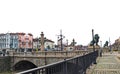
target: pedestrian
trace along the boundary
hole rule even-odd
[[[100,48],[100,57],[102,57],[102,48]]]

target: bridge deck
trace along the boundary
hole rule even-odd
[[[93,69],[92,73],[90,74],[120,74],[120,54],[117,53],[119,52],[113,52],[112,54],[110,53],[104,53],[103,56],[98,58],[97,63]],[[119,58],[118,59],[118,57],[119,57]]]

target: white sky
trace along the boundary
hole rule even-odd
[[[92,35],[91,30],[94,29],[95,34],[98,33],[100,37],[100,41],[101,39],[103,43],[103,45],[106,40],[109,40],[109,36],[110,38],[112,43],[114,43],[114,40],[118,38],[119,38],[120,34],[120,0],[0,0],[0,33],[13,32],[20,32],[31,33],[36,37],[40,35],[41,31],[43,31],[46,37],[56,42],[57,40],[57,36],[60,32],[60,29],[63,29],[62,30],[66,40],[67,38],[69,42],[70,43],[74,37],[77,43],[77,44],[81,44],[86,45],[91,41],[92,37]]]

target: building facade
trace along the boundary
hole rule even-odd
[[[18,39],[18,35],[14,33],[8,33],[7,36],[6,36],[8,41],[7,46],[8,49],[18,49],[19,48],[18,43],[19,42]]]
[[[32,49],[33,45],[32,42],[33,44],[33,35],[29,33],[30,34],[20,33],[8,33],[4,34],[0,34],[0,49],[3,50],[7,51],[10,50],[21,51],[25,51],[26,48],[27,49]],[[24,50],[22,50],[23,48]]]
[[[36,51],[40,50],[41,42],[40,44],[40,39],[38,38],[34,38],[33,41],[33,49]]]
[[[47,39],[45,39],[45,45],[44,43],[45,50],[53,50],[55,48],[54,41]]]
[[[32,51],[33,47],[33,35],[29,33],[28,34],[22,33],[17,33],[18,37],[18,43],[19,51],[22,52]]]

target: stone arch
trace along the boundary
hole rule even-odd
[[[33,63],[27,60],[22,60],[18,62],[13,66],[13,70],[16,71],[22,71],[34,68],[37,68],[37,66]]]

